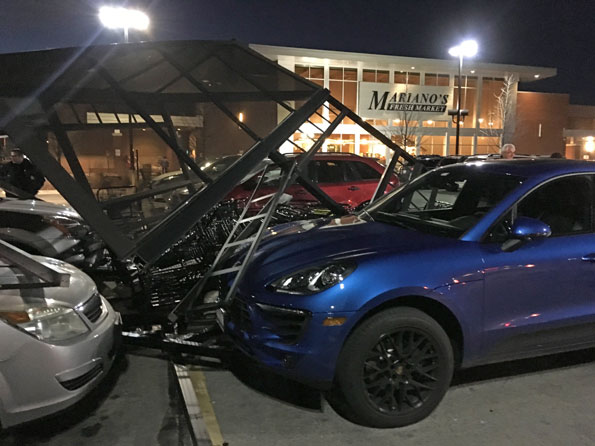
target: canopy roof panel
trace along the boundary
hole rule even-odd
[[[106,74],[117,82],[124,91],[146,98],[150,95],[151,102],[173,101],[178,102],[187,99],[192,102],[211,101],[210,96],[239,100],[305,100],[321,88],[294,74],[281,68],[266,58],[236,42],[186,41],[117,44],[84,48],[69,48],[0,55],[0,63],[3,67],[3,80],[0,86],[0,95],[5,97],[42,96],[50,103],[69,102],[104,104],[117,104],[122,101],[114,92]]]

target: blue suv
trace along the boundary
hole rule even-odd
[[[431,171],[402,188],[384,196],[361,213],[337,219],[296,222],[272,228],[258,250],[232,304],[219,318],[240,349],[262,364],[278,372],[329,391],[329,400],[338,412],[354,422],[374,427],[397,427],[417,422],[430,414],[446,393],[454,369],[595,346],[595,241],[594,224],[595,164],[589,162],[532,159],[491,161],[454,165]]]

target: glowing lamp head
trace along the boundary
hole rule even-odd
[[[454,57],[468,57],[466,58],[472,57],[476,55],[478,51],[478,45],[476,41],[472,40],[466,40],[460,44],[449,49],[449,54]]]
[[[100,20],[105,27],[112,29],[129,29],[144,30],[148,29],[150,21],[148,16],[141,11],[119,7],[102,6],[99,11],[99,16]]]

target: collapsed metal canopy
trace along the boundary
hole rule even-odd
[[[311,146],[318,150],[324,140],[346,116],[350,118],[394,151],[394,155],[378,187],[376,197],[385,191],[390,174],[400,156],[412,163],[413,158],[331,96],[327,90],[292,73],[237,42],[176,41],[122,44],[84,48],[73,48],[0,55],[3,74],[0,90],[0,126],[43,172],[47,178],[103,239],[114,254],[121,259],[137,257],[150,264],[192,228],[202,216],[221,200],[266,157],[281,166],[290,162],[278,150],[282,144],[296,145],[291,136],[306,124],[317,129],[318,137],[312,139]],[[101,203],[96,201],[69,132],[112,127],[116,125],[126,128],[149,127],[175,154],[189,183],[191,172],[207,185],[191,195],[179,206],[157,219],[135,238],[108,216],[110,208],[141,200],[156,193],[144,191]],[[201,171],[177,136],[172,117],[194,117],[200,104],[208,104],[242,131],[251,142],[244,155],[214,181]],[[259,104],[280,109],[285,117],[279,122],[266,124],[264,119],[249,126],[237,117],[232,108],[237,103]],[[326,206],[338,214],[345,210],[299,171],[297,181]],[[47,132],[55,135],[72,175],[48,151]],[[106,113],[116,117],[119,123],[104,122]],[[324,117],[320,112],[323,106],[328,110]],[[129,118],[120,120],[121,114]],[[316,115],[321,119],[311,120]]]

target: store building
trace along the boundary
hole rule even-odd
[[[259,45],[251,45],[252,48],[286,68],[330,90],[331,94],[396,142],[417,155],[455,155],[456,123],[448,112],[457,108],[458,86],[458,59],[446,60],[391,56]],[[529,82],[555,76],[557,69],[538,67],[494,64],[465,60],[461,78],[461,108],[468,112],[460,121],[459,155],[497,153],[502,141],[515,143],[521,147],[517,152],[543,155],[563,150],[563,134],[568,107],[568,95],[546,95],[518,91],[518,82]],[[351,152],[365,156],[386,157],[385,148],[371,143],[369,136],[357,127],[346,122],[340,125],[333,136],[326,142],[325,150]],[[528,136],[533,130],[534,125],[541,126],[541,144],[536,144]],[[544,101],[547,105],[547,120],[540,115]],[[303,133],[316,133],[320,130],[312,128]],[[296,135],[297,142],[305,135]],[[321,117],[318,124],[324,125]]]
[[[429,59],[271,46],[253,44],[251,48],[285,68],[329,89],[331,94],[395,142],[415,155],[456,155],[456,121],[450,113],[458,106],[458,59]],[[520,91],[518,85],[556,76],[555,68],[494,64],[465,59],[461,79],[461,109],[467,111],[459,123],[459,155],[497,153],[503,141],[515,143],[518,153],[548,156],[555,152],[577,159],[595,159],[595,106],[569,104],[569,95]],[[69,124],[69,136],[78,156],[83,170],[93,188],[117,187],[147,182],[162,171],[161,162],[166,157],[169,171],[180,169],[178,160],[162,139],[144,125],[143,117],[117,110],[99,110],[83,104],[58,110],[61,120]],[[194,109],[171,114],[175,136],[188,155],[200,162],[246,151],[254,141],[216,107],[210,104],[198,104]],[[389,154],[386,146],[346,118],[324,142],[322,150],[329,152],[348,152],[385,160]],[[236,101],[227,105],[232,115],[264,135],[285,117],[286,109],[249,101]],[[286,152],[297,151],[296,145],[306,149],[326,128],[334,110],[323,107],[294,136],[294,144],[287,144],[280,149]],[[47,138],[48,149],[68,168],[55,137],[50,131]],[[7,156],[11,146],[7,139],[0,138],[0,155]],[[89,129],[95,123],[98,129]]]

